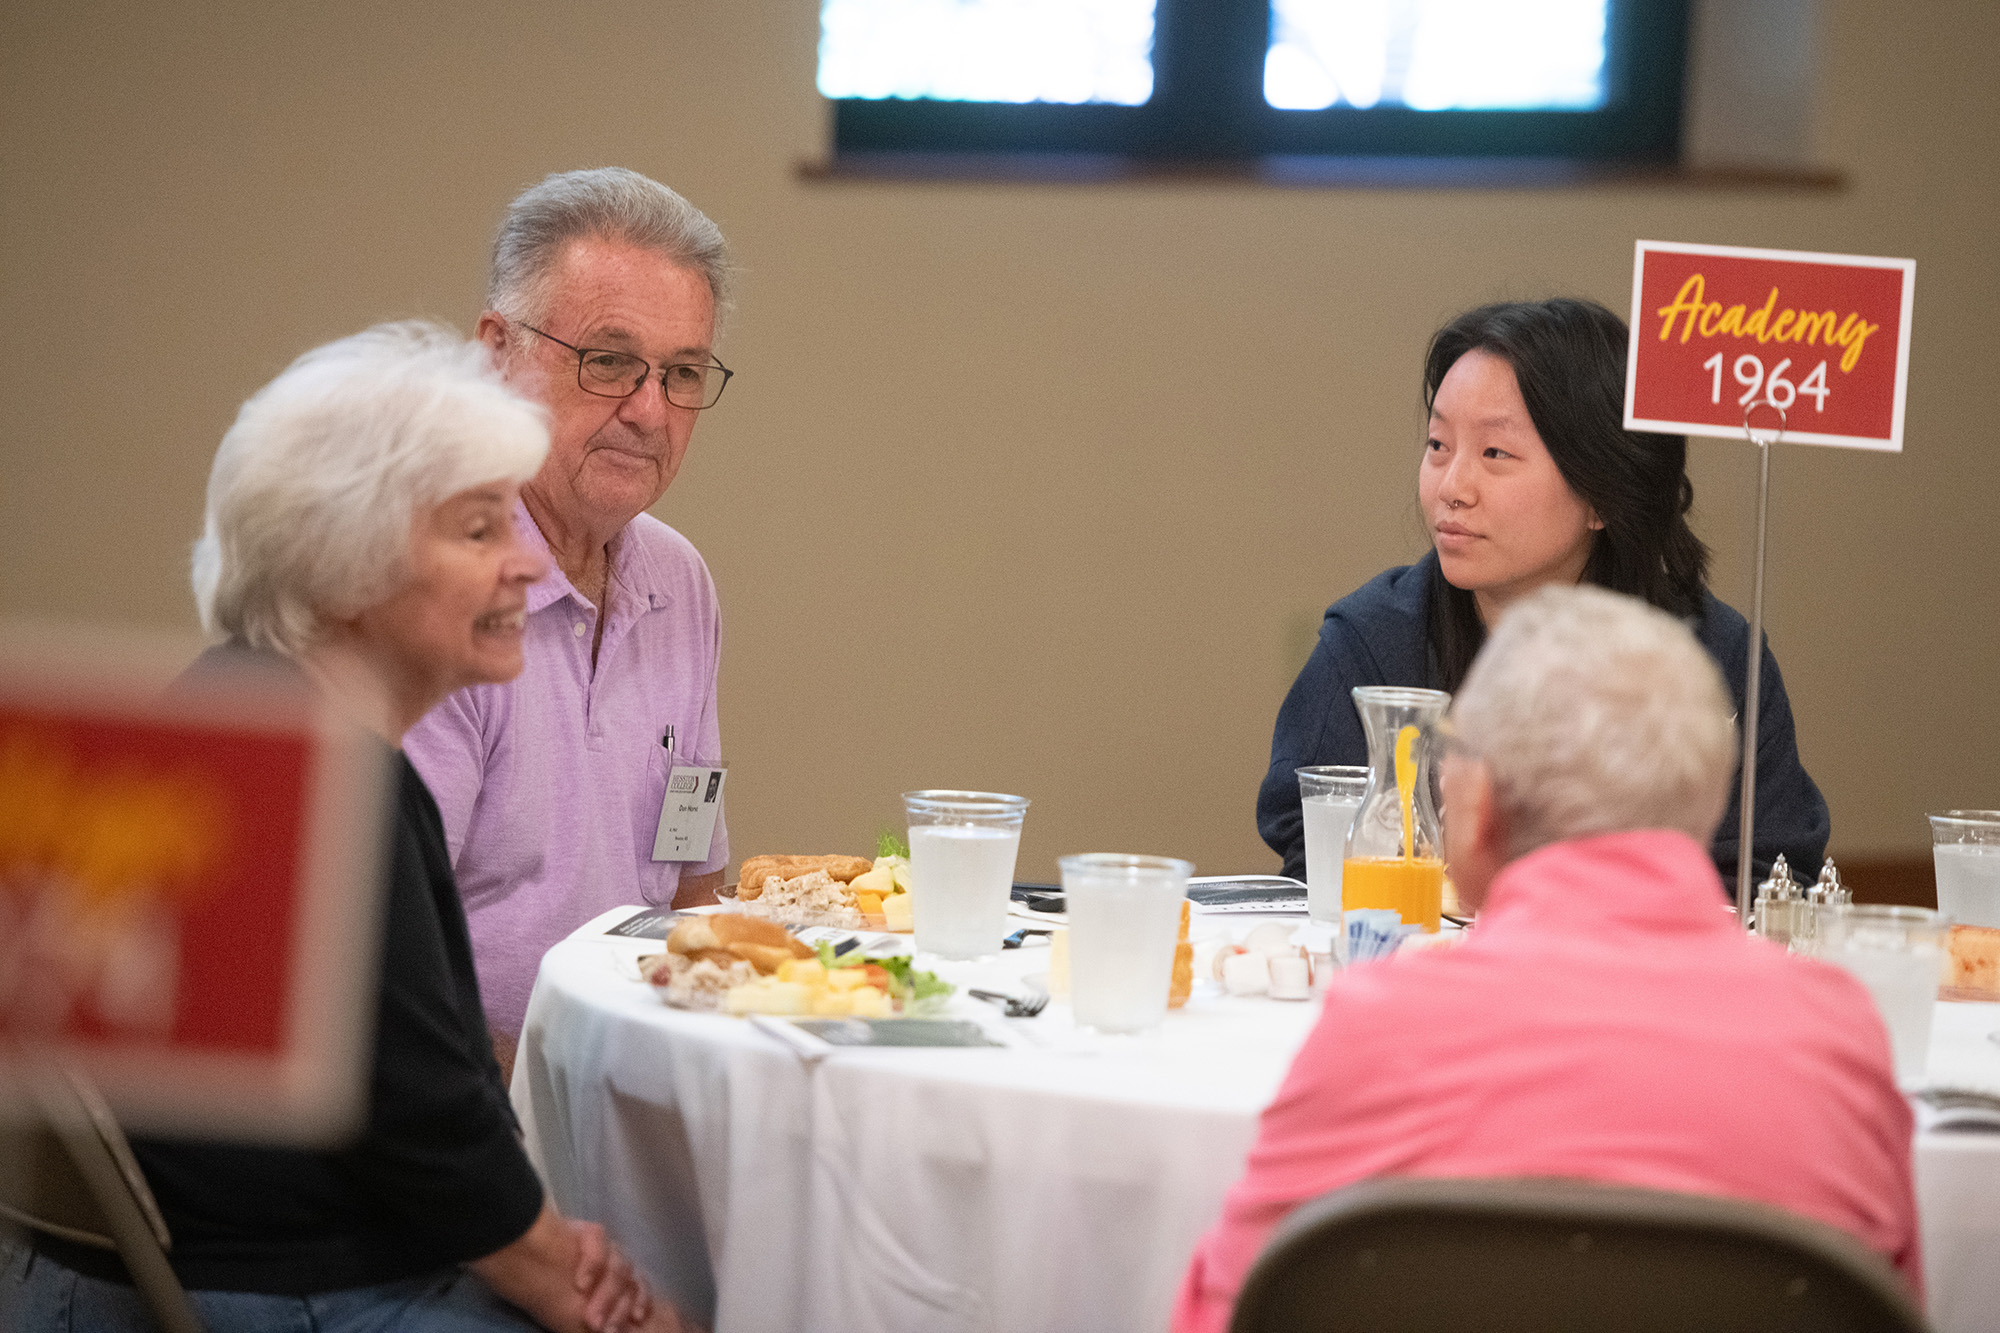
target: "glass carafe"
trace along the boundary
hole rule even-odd
[[[1366,731],[1370,768],[1368,783],[1347,840],[1342,876],[1344,909],[1384,908],[1397,911],[1405,924],[1418,924],[1431,933],[1439,930],[1444,876],[1440,822],[1432,792],[1433,745],[1428,730],[1449,705],[1452,696],[1442,691],[1397,687],[1355,687],[1351,693]],[[1399,786],[1399,750],[1403,780]]]

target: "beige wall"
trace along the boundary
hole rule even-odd
[[[2000,803],[2000,709],[1994,688],[2000,463],[1991,422],[1998,102],[1999,9],[1983,0],[1900,6],[1828,3],[1819,143],[1850,182],[1840,193],[1628,187],[1579,190],[1289,190],[1200,184],[1102,187],[802,183],[794,165],[823,149],[812,0],[592,4],[94,5],[25,0],[0,17],[0,612],[194,630],[184,571],[212,450],[238,402],[304,347],[390,316],[427,315],[472,325],[490,229],[511,193],[553,168],[621,162],[677,185],[720,221],[750,271],[724,357],[742,372],[659,512],[705,551],[725,603],[724,719],[736,851],[865,849],[917,785],[983,786],[1033,796],[1020,872],[1050,878],[1057,854],[1093,848],[1180,853],[1210,873],[1268,868],[1250,813],[1275,711],[1326,603],[1423,546],[1413,502],[1419,352],[1440,319],[1485,298],[1581,292],[1623,309],[1636,236],[1915,257],[1919,275],[1905,455],[1785,448],[1775,462],[1768,624],[1797,711],[1802,752],[1833,804],[1836,855],[1921,849],[1926,807]],[[1754,467],[1744,445],[1696,443],[1697,526],[1716,548],[1718,592],[1745,606]],[[1232,366],[1224,402],[1194,395],[1193,358]]]

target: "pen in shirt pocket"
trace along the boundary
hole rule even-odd
[[[675,747],[675,733],[674,728],[670,723],[665,729],[661,743],[671,761]]]

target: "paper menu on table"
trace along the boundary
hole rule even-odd
[[[675,922],[689,913],[669,908],[650,907],[641,909],[622,909],[631,913],[593,933],[616,938],[663,941],[671,931]]]
[[[804,943],[817,946],[821,942],[829,943],[837,957],[857,949],[868,955],[906,955],[913,952],[912,937],[888,932],[859,931],[830,927],[798,927],[792,929],[793,935]]]
[[[1197,911],[1209,914],[1245,914],[1302,916],[1307,912],[1306,884],[1281,875],[1194,877],[1188,883],[1188,899]]]

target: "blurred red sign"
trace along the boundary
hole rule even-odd
[[[1901,450],[1914,278],[1913,260],[1639,241],[1636,249],[1624,423],[1627,429],[1741,437],[1748,412],[1760,434],[1783,423],[1783,441],[1897,451]]]
[[[350,1128],[360,1110],[379,923],[380,750],[333,722],[298,683],[248,679],[165,699],[45,660],[0,662],[0,1073],[9,1059],[58,1059],[89,1077],[129,1127],[311,1141]]]

